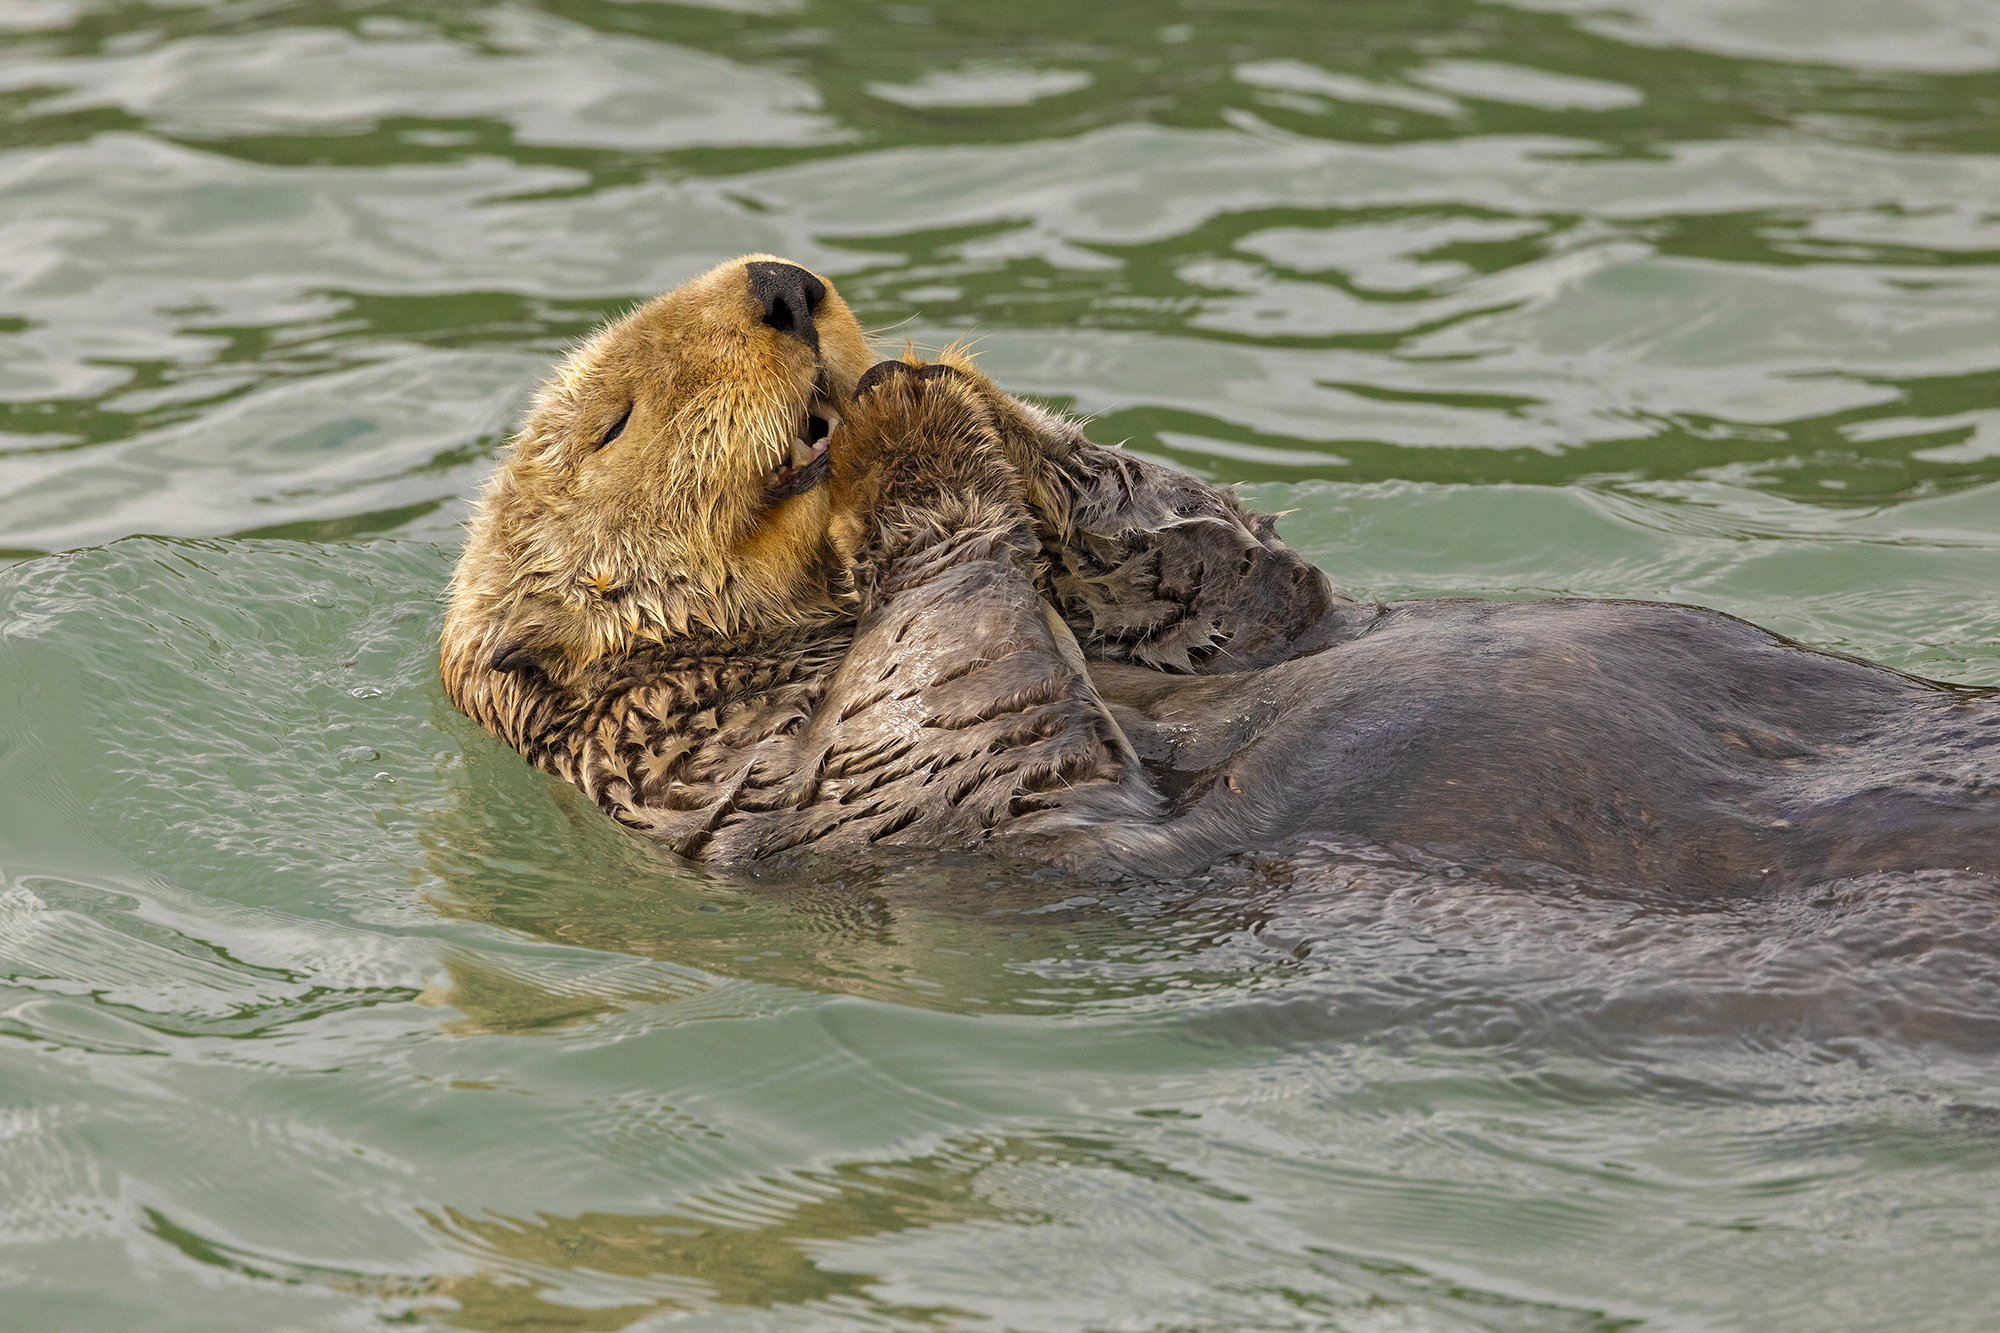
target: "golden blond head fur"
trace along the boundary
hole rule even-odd
[[[775,499],[766,480],[787,458],[800,423],[818,400],[844,404],[873,358],[857,321],[829,284],[810,316],[819,347],[769,325],[749,283],[749,264],[786,262],[752,254],[718,267],[609,324],[576,350],[543,389],[477,508],[452,586],[441,648],[441,669],[448,693],[463,710],[509,739],[525,688],[506,667],[529,661],[546,680],[560,685],[597,659],[651,640],[809,621],[834,615],[827,487]]]

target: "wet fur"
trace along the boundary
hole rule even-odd
[[[652,303],[581,348],[540,401],[481,507],[453,591],[441,662],[452,699],[540,767],[576,784],[613,817],[693,858],[722,864],[980,849],[1105,874],[1175,875],[1244,851],[1327,837],[1549,864],[1608,877],[1722,888],[1937,865],[2000,872],[2000,708],[1991,692],[1944,686],[1802,647],[1701,608],[1612,602],[1358,604],[1225,492],[1087,440],[1072,423],[1008,397],[961,357],[868,368],[865,341],[833,294],[814,318],[821,355],[758,324],[740,260]],[[759,490],[774,438],[818,386],[848,402],[821,488],[772,504]],[[622,460],[606,467],[591,442],[627,407]]]
[[[594,672],[627,651],[699,636],[824,624],[839,618],[824,490],[769,505],[760,478],[792,436],[792,424],[820,389],[845,397],[873,359],[859,328],[834,292],[818,310],[818,350],[763,325],[745,282],[746,264],[773,259],[752,255],[704,275],[607,326],[574,352],[543,390],[480,501],[452,584],[441,648],[442,680],[456,705],[518,748],[548,745],[551,729],[571,724]],[[622,419],[625,427],[609,446],[600,441]]]
[[[1118,752],[1113,726],[1063,652],[1033,584],[1035,527],[976,397],[955,384],[908,379],[875,389],[849,410],[831,487],[854,620],[817,631],[759,632],[626,654],[586,689],[591,716],[579,729],[573,780],[623,823],[662,838],[682,855],[734,864],[783,854],[829,856],[882,844],[973,847],[1002,829],[1047,831],[1152,815],[1157,803],[1139,770]]]

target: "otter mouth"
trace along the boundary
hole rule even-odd
[[[828,452],[832,430],[839,424],[839,415],[823,396],[802,414],[786,456],[780,463],[767,471],[765,480],[767,496],[773,499],[787,498],[808,491],[825,479],[829,469]]]

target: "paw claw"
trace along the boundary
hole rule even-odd
[[[857,382],[853,397],[858,400],[883,383],[898,376],[907,375],[925,381],[958,376],[960,372],[951,366],[940,363],[918,366],[899,360],[885,360],[868,369]]]
[[[916,372],[917,368],[899,360],[885,360],[868,369],[857,382],[853,397],[857,401],[882,383],[898,375]]]

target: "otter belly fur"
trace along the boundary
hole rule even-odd
[[[2000,874],[2000,692],[1943,685],[1803,647],[1711,610],[1610,601],[1357,603],[1222,490],[1086,440],[1073,424],[1007,397],[962,359],[877,362],[829,283],[773,256],[727,264],[626,317],[579,350],[539,401],[483,500],[453,587],[440,661],[452,700],[538,766],[575,784],[614,818],[693,859],[724,865],[968,852],[1054,863],[1075,874],[1177,877],[1236,855],[1329,836],[1699,888],[1723,888],[1935,867]]]

